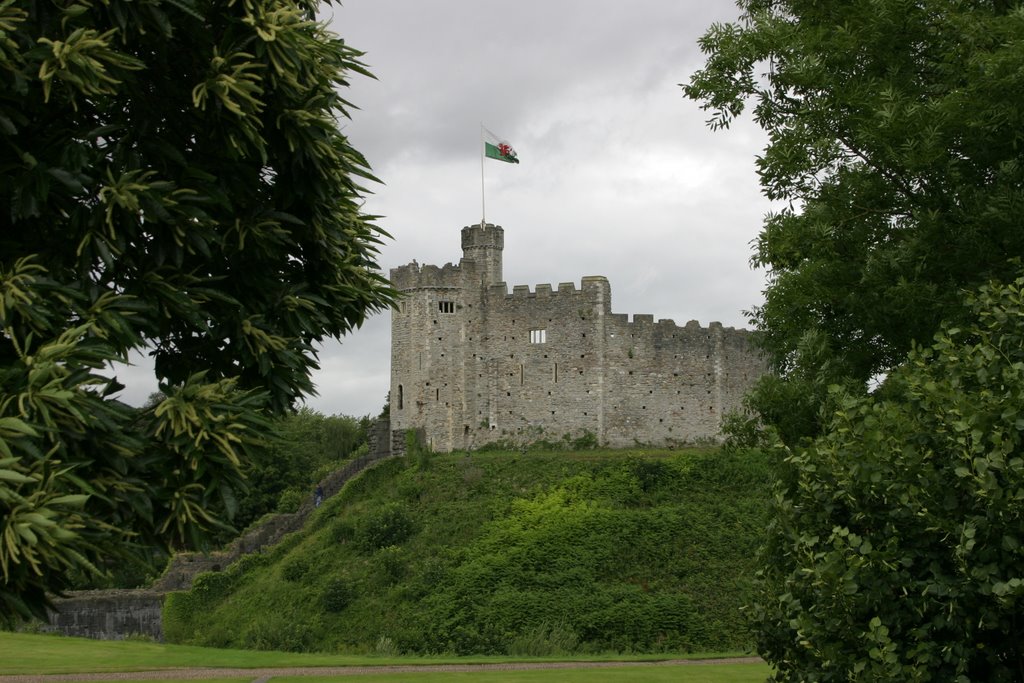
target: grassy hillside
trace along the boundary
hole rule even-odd
[[[165,609],[165,631],[170,642],[263,649],[396,653],[548,654],[599,651],[644,652],[742,649],[749,644],[739,613],[748,589],[754,553],[763,530],[769,475],[762,455],[731,456],[712,451],[662,452],[616,452],[444,455],[419,464],[408,460],[387,461],[356,480],[318,510],[307,527],[265,555],[248,557],[224,572],[200,576],[191,592],[169,596]]]

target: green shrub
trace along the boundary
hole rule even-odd
[[[330,580],[321,593],[320,603],[324,610],[331,613],[337,613],[343,611],[349,604],[355,595],[355,593],[350,584],[346,579],[336,578]]]
[[[593,450],[598,448],[600,444],[595,434],[586,430],[582,435],[572,440],[570,446],[571,450]]]
[[[374,653],[383,656],[396,656],[400,653],[392,638],[385,635],[381,635],[375,644]]]
[[[674,478],[675,472],[669,463],[663,460],[647,459],[633,456],[628,459],[628,468],[638,481],[641,491],[648,494],[659,486],[669,483]]]
[[[311,567],[307,558],[303,557],[295,557],[287,561],[281,565],[281,575],[284,580],[291,582],[301,582]]]
[[[308,494],[294,488],[289,488],[280,495],[277,506],[277,511],[281,513],[293,513],[298,510]]]
[[[401,548],[397,546],[388,546],[379,550],[374,557],[374,565],[376,573],[383,585],[390,585],[395,583],[401,579],[404,575],[406,570],[406,563],[404,554]]]
[[[724,453],[740,452],[755,448],[763,447],[767,437],[758,418],[750,413],[734,411],[726,414],[722,419],[721,433],[726,436],[722,447]]]
[[[317,640],[317,633],[322,627],[317,618],[311,615],[301,616],[277,612],[253,615],[242,635],[242,645],[247,649],[292,652],[307,652],[312,651]]]
[[[517,451],[521,449],[514,443],[507,439],[499,439],[499,440],[480,445],[480,446],[474,449],[474,452],[481,453],[508,452]]]
[[[164,637],[168,643],[183,643],[192,642],[200,628],[198,624],[202,622],[202,618],[211,611],[209,606],[191,590],[187,592],[173,592],[166,595],[162,606],[161,615]]]
[[[390,546],[400,545],[414,533],[414,524],[411,516],[405,506],[393,502],[366,516],[356,528],[353,540],[356,546],[365,551],[371,551]]]
[[[1024,680],[1024,638],[1020,613],[1024,604],[1024,504],[1024,275],[1011,285],[989,284],[965,299],[977,317],[963,328],[943,326],[930,347],[913,349],[874,395],[850,394],[835,386],[829,395],[835,409],[824,422],[824,433],[800,448],[785,449],[775,505],[776,519],[767,533],[759,595],[751,609],[760,651],[774,666],[778,680],[848,681],[854,671],[858,680],[969,681],[1003,682]]]
[[[515,656],[524,656],[543,657],[569,655],[576,652],[579,644],[579,638],[573,629],[562,623],[552,625],[547,622],[543,622],[539,625],[526,630],[515,637],[511,642],[508,649],[508,654]]]
[[[355,529],[351,523],[346,520],[337,520],[330,528],[329,533],[329,537],[334,544],[344,544],[352,541],[355,535]]]
[[[197,575],[193,581],[192,588],[192,593],[197,597],[208,603],[216,602],[227,596],[231,589],[233,580],[232,576],[226,572],[215,571],[217,572],[204,572]]]
[[[228,573],[235,575],[241,575],[260,567],[268,565],[270,561],[270,556],[260,552],[255,552],[243,555],[234,563],[227,568]]]
[[[415,430],[409,429],[405,433],[406,457],[415,460],[419,470],[424,471],[429,468],[430,463],[430,459],[433,454],[429,448],[421,442],[419,434]]]

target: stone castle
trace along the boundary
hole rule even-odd
[[[706,329],[694,320],[681,327],[670,320],[654,320],[652,315],[612,314],[610,283],[602,276],[583,277],[579,289],[572,283],[560,283],[556,291],[549,285],[515,286],[510,294],[502,276],[503,229],[490,223],[462,228],[462,258],[458,265],[435,266],[412,263],[391,270],[391,282],[404,296],[392,315],[390,414],[392,431],[420,430],[430,448],[439,452],[476,448],[495,441],[517,444],[594,436],[598,444],[617,447],[640,445],[665,446],[718,439],[722,416],[739,408],[742,396],[767,369],[750,342],[749,332],[712,323]]]

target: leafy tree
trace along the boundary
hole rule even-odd
[[[1009,260],[1024,253],[1024,70],[1024,10],[1012,0],[880,0],[871,3],[815,2],[808,0],[738,0],[744,14],[740,22],[713,25],[699,42],[709,59],[683,89],[712,113],[711,128],[725,128],[753,99],[755,120],[768,133],[769,143],[756,165],[765,194],[784,207],[768,216],[757,241],[753,264],[769,269],[765,303],[751,314],[778,375],[764,380],[752,397],[752,407],[790,443],[821,432],[828,386],[837,383],[864,393],[868,380],[886,372],[903,359],[914,341],[928,343],[943,320],[964,320],[962,295],[993,278],[1011,280],[1015,272]]]
[[[775,666],[777,681],[1024,681],[1024,430],[1024,279],[1007,286],[989,285],[968,300],[976,320],[964,329],[945,327],[930,348],[917,347],[889,379],[884,397],[859,397],[834,389],[839,409],[830,417],[826,432],[808,448],[788,452],[792,476],[781,488],[770,533],[761,597],[752,612],[762,655]]]
[[[381,233],[359,210],[362,179],[371,178],[365,161],[338,129],[348,106],[339,93],[350,73],[366,73],[355,51],[314,21],[318,3],[308,0],[165,0],[44,3],[2,0],[0,9],[0,621],[42,614],[48,592],[61,590],[71,569],[90,569],[98,558],[154,543],[199,543],[208,529],[222,527],[234,509],[241,468],[264,439],[266,410],[283,411],[310,391],[316,343],[359,326],[367,313],[390,305],[393,293],[374,263]],[[119,402],[110,363],[149,348],[165,398],[140,412]]]
[[[316,482],[326,474],[340,467],[341,463],[350,458],[355,450],[366,442],[366,430],[360,419],[341,415],[327,416],[306,407],[274,419],[271,427],[272,439],[267,447],[254,454],[247,465],[248,490],[239,497],[236,524],[244,528],[265,514],[276,511],[291,511],[279,508],[282,497],[300,502],[310,495]]]
[[[683,90],[713,112],[711,127],[726,127],[753,98],[755,120],[768,132],[769,144],[757,164],[765,194],[785,207],[767,217],[752,262],[769,270],[765,304],[752,313],[765,350],[778,373],[761,381],[749,400],[759,418],[783,439],[779,497],[763,568],[763,593],[751,611],[762,654],[776,667],[776,680],[1021,680],[1024,676],[1020,619],[1024,476],[1022,398],[1024,387],[1022,279],[1007,287],[985,283],[1017,279],[1024,246],[1024,99],[1024,6],[1011,1],[881,0],[871,3],[741,0],[741,23],[713,25],[700,42],[710,59]],[[868,396],[869,379],[888,375],[878,391]]]

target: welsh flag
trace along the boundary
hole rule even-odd
[[[518,164],[519,160],[515,151],[509,143],[503,140],[488,130],[484,129],[484,152],[486,157],[510,163]]]

